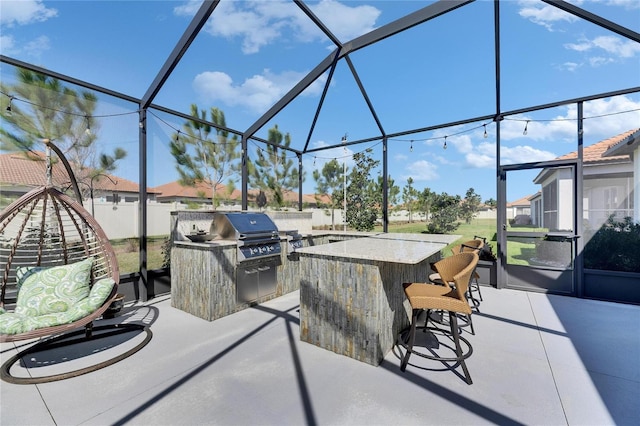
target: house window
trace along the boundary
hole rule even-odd
[[[543,226],[551,230],[557,229],[558,225],[558,180],[554,180],[547,185],[543,187],[543,196],[542,198],[544,203],[543,208]]]
[[[608,214],[610,214],[617,209],[618,205],[618,190],[615,186],[611,188],[604,188],[604,207]]]

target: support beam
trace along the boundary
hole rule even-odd
[[[218,4],[220,0],[204,0],[202,5],[167,59],[160,71],[143,97],[140,106],[143,109],[148,107],[171,74],[193,41],[197,36],[211,14]]]
[[[640,34],[627,28],[578,7],[563,0],[541,0],[544,2],[580,18],[593,23],[601,27],[616,33],[624,37],[634,41],[640,43]]]
[[[399,19],[343,44],[337,53],[337,58],[340,59],[348,54],[417,25],[473,2],[475,0],[441,0],[404,17]],[[251,137],[294,99],[308,87],[327,70],[331,67],[336,59],[336,50],[330,54],[311,71],[282,98],[275,104],[261,117],[245,131],[246,137]]]

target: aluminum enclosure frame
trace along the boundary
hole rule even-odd
[[[441,0],[363,35],[341,43],[302,0],[293,1],[313,23],[335,44],[336,48],[264,114],[244,131],[229,129],[223,129],[241,136],[243,152],[242,185],[242,206],[245,210],[248,205],[247,197],[248,181],[246,164],[248,140],[255,140],[266,144],[270,142],[254,136],[258,131],[323,74],[329,69],[329,77],[319,102],[303,150],[280,147],[296,154],[298,158],[299,175],[302,176],[302,155],[318,151],[382,140],[384,149],[382,163],[384,196],[383,219],[383,231],[388,232],[387,184],[387,141],[391,138],[481,121],[491,120],[496,123],[497,176],[496,181],[498,208],[498,223],[503,223],[505,218],[500,216],[506,204],[506,193],[499,185],[500,155],[500,123],[505,117],[517,114],[577,103],[581,112],[583,102],[609,97],[640,92],[640,86],[503,112],[501,108],[500,31],[500,0],[494,0],[495,105],[495,110],[487,114],[432,126],[406,130],[390,134],[385,133],[383,119],[377,113],[373,104],[369,98],[349,54],[404,31],[474,2],[474,0]],[[345,60],[376,123],[381,134],[314,149],[309,149],[309,143],[336,66],[341,59]],[[219,4],[220,0],[204,0],[202,4],[141,100],[136,98],[5,56],[0,54],[0,62],[42,73],[64,81],[124,100],[138,104],[141,124],[139,135],[140,174],[140,199],[146,199],[147,175],[147,159],[146,118],[149,109],[155,109],[187,119],[194,120],[219,128],[214,124],[152,103],[154,99],[181,59]],[[542,0],[543,2],[622,36],[627,39],[640,43],[640,34],[562,0]],[[146,203],[140,203],[140,270],[129,279],[141,279],[142,289],[141,299],[147,300],[156,296],[147,279],[147,243],[146,238],[147,218]],[[576,129],[580,155],[582,147],[582,116]],[[300,178],[299,183],[299,209],[302,208],[302,182]],[[504,244],[504,238],[498,225],[498,244]],[[578,167],[582,167],[581,154],[578,161]]]

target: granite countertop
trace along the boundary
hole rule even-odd
[[[193,242],[189,240],[179,240],[173,241],[173,245],[185,246],[206,247],[216,247],[229,246],[233,245],[234,246],[238,244],[235,240],[217,239],[212,239],[214,240],[199,242]]]
[[[388,262],[396,263],[417,264],[443,249],[449,243],[456,240],[461,236],[453,235],[411,234],[389,233],[383,233],[356,239],[302,248],[295,251],[303,255],[317,255]]]

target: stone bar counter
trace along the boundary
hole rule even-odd
[[[427,282],[431,271],[429,263],[441,259],[441,250],[460,236],[452,235],[382,233],[356,239],[306,247],[298,250],[300,278],[300,336],[301,340],[372,365],[378,365],[394,345],[399,332],[409,324],[411,310],[402,288],[403,282]]]

